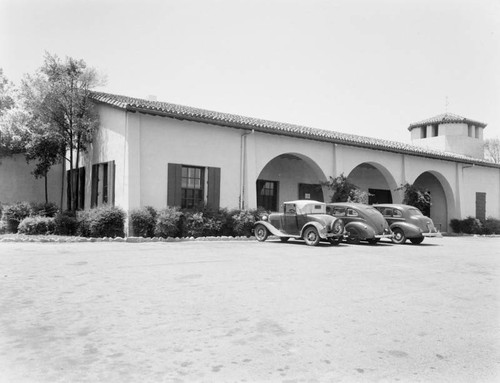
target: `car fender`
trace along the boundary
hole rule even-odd
[[[308,223],[304,225],[301,231],[301,237],[303,237],[304,231],[309,227],[314,226],[317,230],[320,237],[324,239],[326,236],[324,235],[326,231],[325,228],[326,227],[318,222],[312,221],[313,222],[308,222]]]
[[[375,238],[376,233],[374,229],[369,225],[365,222],[355,221],[356,222],[352,222],[345,224],[345,229],[348,233],[350,229],[351,228],[355,228],[361,235],[361,239],[368,239]]]
[[[289,237],[289,235],[287,235],[282,232],[268,222],[266,221],[264,221],[260,220],[262,221],[258,221],[254,224],[254,228],[257,224],[261,224],[266,227],[269,232],[273,235],[281,237]]]
[[[398,228],[402,230],[407,238],[421,237],[422,236],[422,232],[417,226],[407,222],[394,222],[390,227],[391,231],[394,231],[394,229]]]

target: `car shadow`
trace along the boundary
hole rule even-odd
[[[306,246],[310,247],[302,240],[295,240],[291,239],[286,242],[282,242],[279,240],[270,239],[272,240],[267,240],[266,242],[275,244],[286,245],[295,245]],[[330,247],[335,248],[341,246],[347,245],[348,244],[342,242],[338,245],[333,245],[327,242],[320,242],[316,247]]]

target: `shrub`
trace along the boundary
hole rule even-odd
[[[77,217],[78,227],[77,234],[87,237],[124,237],[125,212],[121,208],[112,206],[105,205],[86,211],[78,212]]]
[[[47,203],[31,203],[31,214],[35,216],[51,217],[55,217],[59,212],[59,209],[57,205],[51,202]]]
[[[180,232],[180,227],[182,214],[177,207],[168,207],[157,212],[155,231],[156,236],[165,238],[170,237],[174,237],[179,236]]]
[[[486,234],[500,234],[500,221],[499,219],[491,218],[491,217],[486,219],[483,223],[483,233]]]
[[[48,217],[34,216],[32,217],[27,217],[21,221],[18,227],[18,232],[22,234],[33,235],[45,235],[54,233],[55,226],[54,217]]]
[[[61,235],[74,235],[77,233],[77,229],[78,225],[76,216],[74,212],[70,211],[66,211],[58,214],[54,218],[54,223],[55,225],[54,234]]]
[[[93,210],[85,210],[83,211],[78,211],[76,214],[77,227],[76,234],[80,236],[86,237],[90,237],[91,235],[90,225],[93,218],[94,213]]]
[[[133,210],[130,214],[130,218],[133,232],[135,236],[148,237],[153,237],[155,234],[156,218],[157,214],[155,209],[150,206],[139,209]]]
[[[0,234],[3,234],[7,232],[7,223],[5,221],[1,220],[0,221]]]
[[[93,209],[93,218],[90,223],[90,235],[93,237],[124,237],[125,212],[121,208],[112,206],[105,206],[107,205]]]
[[[232,216],[233,222],[234,222],[233,226],[235,234],[239,236],[243,236],[250,237],[253,231],[253,227],[256,221],[256,210],[243,210]]]
[[[27,202],[17,202],[17,203],[3,207],[2,219],[6,222],[7,226],[7,232],[16,233],[19,225],[22,220],[27,217],[31,215],[32,212],[30,204]]]
[[[454,219],[450,221],[450,225],[455,233],[474,234],[482,234],[482,224],[480,220],[472,217],[468,217],[462,220]]]
[[[185,218],[184,222],[183,231],[183,236],[193,237],[208,236],[215,236],[220,235],[221,230],[222,226],[222,222],[214,217],[204,216],[204,212],[195,212],[191,213],[184,213]]]

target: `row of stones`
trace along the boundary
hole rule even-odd
[[[0,242],[65,242],[63,243],[72,242],[125,242],[132,243],[155,242],[170,242],[193,241],[232,241],[236,240],[240,241],[251,240],[255,240],[255,237],[233,237],[229,236],[211,237],[191,237],[183,238],[175,237],[177,238],[169,237],[165,238],[159,237],[148,238],[140,237],[125,237],[127,238],[118,237],[112,238],[108,237],[98,238],[76,237],[42,237],[20,236],[13,236],[9,237],[0,238]]]

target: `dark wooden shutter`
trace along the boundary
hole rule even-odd
[[[91,208],[92,208],[97,206],[98,196],[98,186],[99,178],[98,180],[99,164],[94,164],[96,165],[92,165],[91,184]]]
[[[221,169],[214,167],[208,167],[208,189],[207,202],[207,206],[213,209],[219,209],[220,205],[220,185]]]
[[[85,193],[85,167],[81,167],[78,171],[79,177],[80,177],[79,182],[79,204],[78,209],[84,209]]]
[[[476,218],[484,221],[486,217],[486,193],[480,192],[476,192]]]
[[[112,182],[111,201],[113,207],[115,204],[115,191],[116,173],[116,165],[114,160],[109,162],[111,163],[110,164],[112,172],[111,178]]]
[[[181,197],[182,191],[181,187],[182,177],[182,164],[176,164],[168,163],[168,174],[167,197],[167,205],[172,207],[175,206],[181,206]]]

